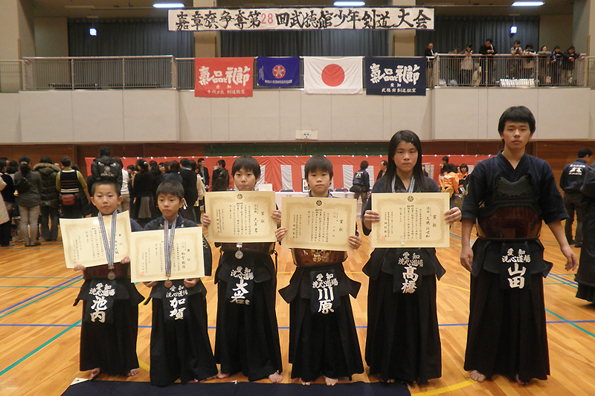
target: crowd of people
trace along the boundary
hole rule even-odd
[[[109,147],[105,146],[100,148],[98,157],[93,161],[90,174],[86,179],[69,157],[63,157],[59,163],[55,162],[48,156],[42,156],[38,164],[32,165],[32,160],[27,156],[20,157],[18,161],[0,158],[0,172],[3,182],[2,194],[4,210],[0,209],[0,247],[13,246],[15,242],[25,241],[25,246],[39,246],[42,238],[45,242],[57,241],[59,233],[59,218],[81,218],[90,215],[97,216],[98,210],[89,201],[94,181],[107,177],[115,177],[121,187],[122,203],[119,204],[119,211],[130,211],[131,217],[143,226],[160,215],[156,199],[157,186],[164,180],[177,180],[184,186],[186,204],[182,211],[188,219],[200,223],[201,208],[204,211],[204,193],[210,190],[208,169],[204,168],[204,159],[195,160],[185,159],[162,163],[140,159],[125,169],[120,158],[111,156]],[[229,179],[224,160],[220,160],[213,174],[213,191],[226,191],[229,187]]]
[[[515,40],[513,45],[508,52],[497,52],[492,39],[488,37],[475,54],[472,43],[465,45],[463,50],[459,47],[447,53],[441,53],[434,50],[434,46],[431,42],[425,50],[425,55],[428,59],[427,65],[429,77],[435,67],[435,55],[448,55],[441,60],[444,64],[440,69],[440,79],[447,85],[470,86],[496,86],[500,80],[530,79],[540,86],[568,86],[577,84],[577,75],[575,75],[575,64],[581,54],[577,52],[574,46],[570,46],[564,51],[557,45],[551,51],[544,45],[537,52],[532,43],[527,43],[523,49],[519,40]],[[494,55],[510,55],[507,57],[498,57]],[[428,78],[428,86],[433,80]]]

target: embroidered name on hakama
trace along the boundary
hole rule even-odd
[[[402,274],[403,278],[403,282],[401,288],[401,292],[404,294],[411,294],[415,292],[419,286],[420,276],[416,271],[419,267],[423,267],[423,260],[419,254],[407,252],[404,252],[402,256],[398,260],[398,265],[403,266],[403,270]]]
[[[115,282],[109,281],[105,282],[97,281],[93,281],[90,286],[89,293],[89,297],[87,300],[89,303],[86,310],[85,320],[87,321],[103,323],[112,323],[112,316],[111,311],[115,297],[116,290],[115,289]]]
[[[182,284],[177,285],[172,285],[170,288],[166,288],[164,299],[164,307],[165,319],[166,321],[179,320],[184,320],[185,312],[187,308],[187,303],[188,289]]]
[[[253,288],[254,274],[251,268],[239,266],[230,272],[230,278],[233,278],[237,279],[234,288],[232,279],[228,282],[232,285],[230,303],[245,305],[250,305],[251,301],[251,292]]]
[[[503,274],[507,282],[508,289],[522,289],[529,286],[527,272],[527,268],[524,264],[529,264],[531,261],[531,256],[527,253],[525,249],[520,248],[516,249],[511,247],[506,250],[506,254],[502,256],[502,263],[506,265],[506,270]]]
[[[339,283],[335,275],[333,270],[319,272],[317,271],[311,271],[312,285],[311,308],[313,313],[328,314],[337,309],[340,301],[336,298],[337,294],[337,290]]]

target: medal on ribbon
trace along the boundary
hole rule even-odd
[[[173,246],[174,239],[176,226],[176,221],[173,222],[170,229],[168,220],[165,218],[164,227],[164,246],[165,266],[165,270],[166,280],[164,284],[166,288],[170,288],[172,286],[172,282],[169,278],[171,277],[171,261],[172,263],[171,253]]]
[[[108,238],[106,228],[104,223],[103,216],[101,212],[98,213],[98,217],[106,258],[109,271],[108,278],[110,281],[116,278],[114,271],[114,264],[115,242],[117,211],[112,214],[112,221],[111,234],[109,240]]]

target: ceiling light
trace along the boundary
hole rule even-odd
[[[186,6],[182,3],[154,3],[153,6],[155,8],[183,8]]]
[[[90,36],[97,36],[97,32],[96,28],[90,28],[89,31]]]
[[[365,5],[365,2],[363,1],[335,1],[334,4],[334,6],[339,7],[361,7]]]
[[[525,7],[530,7],[541,6],[545,3],[542,1],[517,1],[513,2],[512,6]]]

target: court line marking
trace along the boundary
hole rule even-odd
[[[79,281],[82,275],[75,278],[68,282],[64,282],[61,284],[38,294],[12,306],[1,311],[0,310],[0,314],[5,313],[2,315],[0,315],[0,319],[1,319],[13,313],[34,303],[66,288]],[[7,312],[6,311],[13,309],[11,310],[13,311]],[[59,287],[63,284],[64,286]],[[36,300],[29,301],[33,299]]]
[[[473,380],[470,379],[456,384],[447,386],[442,388],[436,389],[429,391],[427,391],[411,393],[411,395],[422,395],[426,396],[442,394],[443,393],[456,390],[461,389],[468,386],[476,384],[477,382]]]
[[[1,371],[0,372],[0,377],[7,372],[21,363],[58,338],[70,330],[78,325],[82,321],[78,319],[78,321],[68,327],[36,348]]]

